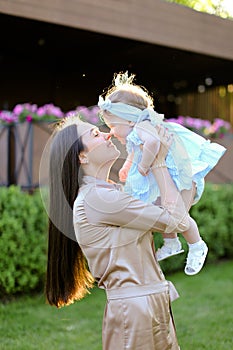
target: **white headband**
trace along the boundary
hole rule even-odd
[[[149,120],[154,124],[160,122],[164,119],[164,115],[163,114],[159,114],[156,112],[151,108],[147,108],[143,110],[142,110],[138,108],[124,103],[118,102],[113,102],[109,99],[104,100],[102,96],[99,96],[99,100],[98,105],[102,110],[106,110],[122,119],[136,123],[138,123],[145,120]]]

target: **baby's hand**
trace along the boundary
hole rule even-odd
[[[129,168],[125,167],[122,167],[119,171],[119,178],[121,182],[125,182],[127,178],[128,174]]]
[[[142,176],[144,176],[148,175],[150,168],[151,167],[146,167],[142,165],[141,164],[140,162],[138,165],[138,170]]]

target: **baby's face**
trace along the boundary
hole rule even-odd
[[[122,144],[125,144],[126,143],[126,139],[130,132],[132,131],[133,127],[133,123],[130,122],[120,118],[112,114],[104,112],[106,113],[103,114],[103,118],[106,124],[110,129],[110,134],[117,138]]]

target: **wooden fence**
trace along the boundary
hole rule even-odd
[[[226,86],[220,86],[208,88],[203,85],[199,86],[201,92],[193,92],[178,95],[177,98],[178,104],[177,102],[176,111],[177,115],[185,116],[188,110],[189,116],[194,117],[198,117],[203,119],[207,119],[211,121],[215,118],[219,118],[228,121],[233,127],[233,84],[230,84]]]

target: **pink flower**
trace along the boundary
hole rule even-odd
[[[64,116],[64,114],[59,107],[57,107],[52,104],[47,104],[43,106],[38,108],[37,113],[38,116],[41,117],[45,116],[46,115],[51,115],[58,118],[63,118]]]
[[[26,121],[29,122],[31,122],[33,119],[31,115],[27,115],[26,117]]]
[[[78,106],[76,110],[79,114],[81,119],[87,122],[89,122],[95,125],[99,124],[100,123],[99,112],[100,111],[99,107],[96,106],[90,107],[89,108],[84,106]]]
[[[66,117],[72,117],[78,114],[77,113],[75,110],[70,110],[72,111],[68,111],[65,116]]]
[[[37,105],[35,104],[26,103],[22,104],[18,104],[14,107],[13,112],[14,113],[17,115],[19,115],[25,111],[25,110],[32,113],[36,113],[37,109]]]
[[[41,117],[46,114],[46,110],[44,106],[43,107],[39,107],[37,111],[37,115],[40,117]]]
[[[24,108],[23,105],[18,104],[14,107],[13,112],[14,113],[17,115],[19,115],[23,112]]]
[[[177,119],[169,119],[169,121],[172,121],[184,126],[193,131],[197,133],[201,133],[207,137],[217,138],[218,137],[222,137],[227,133],[231,132],[232,128],[230,123],[223,120],[224,119],[217,118],[215,119],[213,123],[212,123],[208,120],[204,120],[200,118],[196,118],[179,116]]]
[[[3,121],[1,122],[9,124],[18,122],[18,116],[12,112],[8,111],[3,111],[5,110],[1,111],[0,112],[0,121]]]

